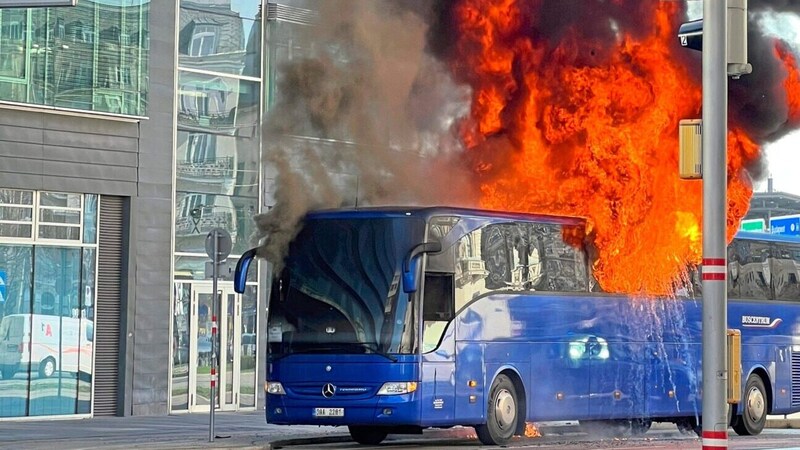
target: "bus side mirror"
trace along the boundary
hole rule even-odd
[[[426,243],[420,243],[410,250],[403,263],[403,289],[405,293],[412,293],[418,291],[417,263],[421,255],[425,253],[436,253],[442,250],[441,242],[428,242]]]
[[[256,249],[254,248],[245,252],[239,259],[235,268],[234,277],[234,290],[238,293],[244,293],[246,287],[247,275],[249,267],[256,255]]]

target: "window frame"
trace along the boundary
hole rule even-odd
[[[93,243],[85,241],[86,217],[87,195],[98,195],[93,194],[47,191],[41,191],[6,188],[0,188],[4,191],[25,192],[31,193],[31,204],[0,203],[0,208],[7,207],[29,209],[31,214],[31,222],[4,219],[0,219],[0,224],[27,225],[31,226],[31,233],[24,237],[0,236],[0,242],[10,244],[30,244],[35,243],[65,246],[97,246],[97,237]],[[79,196],[80,206],[50,206],[42,205],[43,194],[59,194]],[[78,214],[78,223],[62,223],[43,220],[41,216],[44,211],[65,211]],[[41,232],[42,227],[71,228],[79,230],[77,239],[50,238],[43,236]],[[95,215],[95,230],[99,230],[99,197],[96,205],[98,209]]]

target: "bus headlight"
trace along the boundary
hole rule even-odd
[[[268,394],[277,395],[285,395],[286,393],[281,383],[272,381],[266,381],[265,384],[265,390]]]
[[[418,382],[386,382],[380,389],[377,393],[377,395],[395,395],[406,394],[411,393],[417,390]]]

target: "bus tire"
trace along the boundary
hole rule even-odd
[[[378,445],[388,436],[388,432],[379,427],[357,426],[348,426],[349,432],[353,440],[358,443],[364,445]]]
[[[748,377],[741,405],[742,413],[736,422],[733,427],[736,433],[743,436],[760,434],[765,426],[768,406],[767,401],[766,389],[763,381],[758,374],[752,374]]]
[[[644,418],[631,419],[630,429],[631,435],[635,437],[639,437],[643,436],[648,432],[652,425],[652,420]]]
[[[680,419],[675,422],[678,429],[681,434],[686,435],[691,435],[693,434],[699,437],[702,437],[702,428],[701,424],[694,418],[684,418]]]
[[[47,378],[51,377],[55,374],[56,370],[56,362],[54,358],[49,356],[39,363],[39,368],[38,372],[40,378]]]
[[[484,445],[503,445],[509,442],[514,435],[520,421],[518,408],[519,402],[514,384],[508,376],[500,373],[493,383],[489,391],[489,400],[487,406],[486,423],[475,427],[478,438]]]

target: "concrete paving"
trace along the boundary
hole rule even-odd
[[[349,441],[349,435],[345,427],[283,426],[266,424],[263,411],[251,412],[219,412],[215,414],[215,442],[209,442],[209,414],[186,414],[163,416],[103,417],[81,419],[12,420],[0,422],[0,449],[40,449],[44,450],[149,448],[170,450],[206,448],[221,449],[267,449],[278,448],[293,444],[313,444],[317,442],[335,442]],[[450,430],[436,430],[426,431],[426,438],[440,439],[463,438],[474,433],[471,428],[458,428]],[[788,416],[771,416],[767,426],[773,428],[800,428],[800,414]],[[577,424],[569,422],[544,424],[551,432],[574,432]],[[667,428],[674,427],[669,424],[662,424]]]
[[[286,440],[329,437],[342,439],[347,436],[347,430],[342,428],[309,426],[282,426],[266,424],[263,411],[245,413],[231,413],[219,412],[215,414],[215,442],[209,442],[209,427],[208,414],[186,414],[167,416],[100,417],[84,419],[8,421],[0,422],[0,449],[108,449],[153,448],[165,449],[226,448],[251,449],[270,449],[272,443]]]

